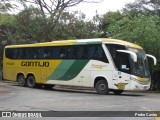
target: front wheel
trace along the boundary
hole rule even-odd
[[[27,79],[27,86],[31,88],[37,87],[36,86],[35,77],[33,76],[29,76]]]
[[[17,78],[18,85],[22,87],[25,87],[27,83],[25,78],[24,75],[19,75]]]
[[[108,94],[109,93],[108,84],[106,80],[100,80],[96,83],[95,88],[98,94]]]

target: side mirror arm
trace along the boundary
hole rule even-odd
[[[116,50],[119,52],[127,53],[133,56],[133,61],[136,62],[137,62],[137,57],[136,53],[135,53],[131,51],[125,50]]]
[[[157,63],[157,60],[153,55],[147,54],[146,55],[146,56],[152,58],[154,61],[154,65],[158,64]]]

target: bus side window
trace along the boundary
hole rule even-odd
[[[38,59],[43,59],[44,57],[44,49],[43,48],[39,48],[37,52],[36,57]]]
[[[14,59],[15,56],[14,55],[15,49],[10,48],[6,48],[5,53],[6,58],[13,59]]]
[[[96,46],[98,47],[98,54],[97,57],[98,55],[98,60],[108,63],[109,63],[109,61],[101,45]]]
[[[82,58],[85,59],[90,59],[89,56],[89,47],[91,47],[87,45],[87,47],[85,44],[83,54]]]
[[[24,48],[19,48],[17,51],[17,59],[25,59],[26,53]]]
[[[77,46],[74,46],[72,50],[73,50],[72,60],[73,59],[77,59],[77,54],[78,50],[77,52]]]
[[[67,59],[73,59],[73,47],[68,47],[67,50]]]
[[[34,51],[37,51],[33,48],[27,48],[26,51],[26,58],[29,59],[35,59],[36,57],[36,52]]]
[[[84,46],[77,46],[77,52],[78,50],[77,56],[78,54],[77,58],[79,59],[83,59]]]
[[[23,50],[22,59],[26,59],[26,49],[24,48]]]
[[[67,59],[76,59],[77,57],[77,47],[75,46],[70,46],[68,47],[67,48]]]
[[[60,50],[59,57],[61,59],[66,59],[67,55],[66,54],[66,47],[62,47]]]
[[[95,47],[97,46],[90,45],[92,46],[88,46],[88,59],[94,59],[96,57],[95,54]]]
[[[16,59],[18,58],[18,50],[16,49],[14,49],[14,53],[12,54],[14,54],[13,58]]]
[[[53,58],[52,55],[52,51],[51,47],[45,47],[43,48],[44,50],[43,56],[45,59],[49,59]]]
[[[60,59],[59,55],[60,53],[60,47],[54,47],[52,57],[54,59]]]
[[[55,50],[54,52],[55,48],[56,47],[52,46],[49,48],[50,54],[50,59],[55,59],[54,54]]]
[[[90,45],[86,47],[89,49],[86,49],[87,54],[85,55],[89,57],[86,58],[91,59],[97,60],[101,61],[108,62],[108,61],[105,54],[103,49],[101,45]]]
[[[30,49],[28,48],[26,48],[26,59],[29,59],[30,57]]]

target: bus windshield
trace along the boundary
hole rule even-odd
[[[150,75],[148,64],[147,57],[146,59],[145,51],[141,49],[131,48],[129,48],[129,50],[135,53],[136,53],[137,57],[137,62],[134,62],[132,57],[131,55],[131,60],[132,72],[134,75],[142,77],[149,77]]]
[[[144,50],[142,49],[134,48],[130,47],[126,47],[122,45],[110,44],[106,44],[106,46],[108,49],[111,55],[116,67],[118,70],[126,73],[135,75],[141,77],[150,77],[150,73],[149,71],[147,58]],[[128,50],[133,52],[136,53],[137,57],[137,62],[134,62],[133,57],[134,56],[121,52],[117,52],[117,50]]]

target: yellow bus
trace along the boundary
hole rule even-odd
[[[55,41],[51,42],[30,44],[22,45],[14,45],[6,46],[4,50],[3,61],[3,78],[7,80],[16,81],[18,82],[19,86],[23,86],[34,87],[42,85],[48,88],[51,88],[55,85],[59,85],[78,86],[95,88],[98,94],[108,94],[110,91],[116,94],[121,94],[125,90],[149,90],[151,81],[150,73],[148,68],[147,57],[152,57],[156,66],[156,59],[153,55],[146,54],[142,47],[132,43],[120,40],[113,39],[107,38],[98,38],[96,39],[87,39],[71,40]]]

